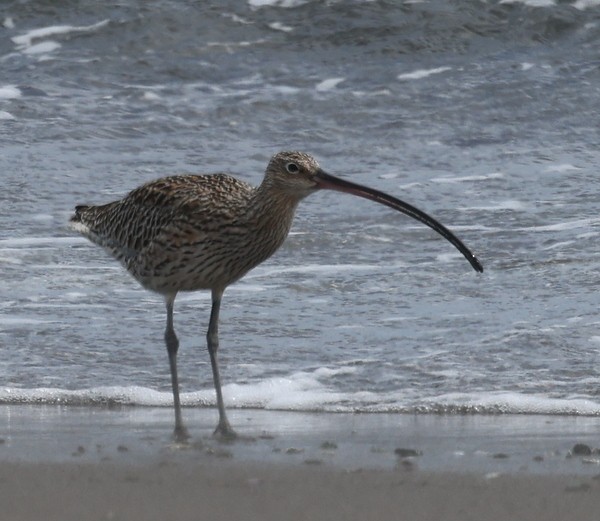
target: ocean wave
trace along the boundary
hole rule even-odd
[[[571,416],[600,416],[600,402],[588,398],[576,397],[555,398],[550,396],[512,392],[454,393],[407,400],[402,392],[379,394],[366,391],[346,393],[331,390],[320,381],[325,375],[317,373],[299,372],[285,378],[274,378],[250,384],[229,384],[223,388],[227,407],[234,409],[255,409],[302,412],[347,413],[384,413],[450,415],[483,415],[516,414]],[[0,405],[29,405],[109,407],[129,406],[150,407],[172,407],[172,393],[136,386],[107,386],[80,390],[69,390],[54,388],[21,389],[15,388],[0,388]],[[215,403],[213,389],[182,393],[181,398],[183,407],[213,407]]]
[[[474,0],[453,4],[446,2],[411,2],[385,3],[360,1],[354,2],[335,2],[325,5],[304,0],[285,2],[274,0],[260,0],[260,8],[268,6],[277,13],[278,23],[287,28],[288,37],[297,41],[299,45],[320,46],[324,43],[335,46],[365,47],[378,42],[378,47],[388,52],[393,48],[397,52],[410,55],[416,52],[435,53],[448,51],[468,52],[483,48],[482,42],[543,42],[554,41],[574,35],[589,39],[598,28],[589,22],[591,13],[600,7],[600,2],[593,0],[567,2],[555,0],[507,0],[499,2],[486,2]],[[401,80],[417,79],[451,69],[445,66],[407,70],[397,77]],[[311,23],[310,38],[305,38],[305,31],[299,30],[298,20],[302,20],[304,13],[310,14]],[[255,8],[254,17],[268,16],[269,10]]]
[[[41,40],[52,36],[63,35],[67,35],[70,33],[81,33],[92,32],[104,27],[110,22],[106,19],[92,25],[86,26],[81,26],[61,25],[44,27],[30,30],[17,36],[12,37],[11,40],[18,46],[20,50],[24,50],[31,49],[35,44],[32,42]]]

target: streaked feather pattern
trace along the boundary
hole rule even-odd
[[[274,253],[284,241],[289,231],[297,203],[301,197],[292,197],[266,182],[257,189],[226,174],[173,176],[154,180],[135,189],[121,200],[99,206],[78,206],[71,220],[72,227],[109,252],[146,288],[164,294],[203,289],[224,288]]]

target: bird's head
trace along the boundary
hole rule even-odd
[[[301,199],[318,189],[318,175],[322,171],[317,161],[310,155],[302,152],[292,151],[280,152],[272,157],[266,169],[265,181],[273,188],[295,198]]]
[[[331,175],[322,170],[318,163],[311,155],[300,152],[281,152],[272,157],[267,167],[263,184],[269,189],[286,195],[297,201],[320,189],[324,189],[347,193],[385,205],[405,214],[427,225],[452,243],[465,257],[476,271],[483,272],[483,267],[473,253],[448,229],[429,215],[415,207],[401,200],[377,190],[342,179]]]

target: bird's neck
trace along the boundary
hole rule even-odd
[[[255,191],[249,205],[247,219],[270,236],[275,242],[279,243],[277,247],[281,244],[287,235],[291,227],[296,208],[300,200],[298,197],[280,190],[275,187],[262,183]]]

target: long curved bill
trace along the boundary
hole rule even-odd
[[[321,170],[320,169],[314,178],[318,188],[333,190],[350,194],[374,201],[392,208],[405,214],[423,223],[440,234],[456,247],[463,255],[477,272],[483,272],[483,267],[479,261],[475,256],[464,244],[461,240],[457,237],[447,228],[439,222],[424,212],[409,204],[389,195],[374,189],[344,180],[331,175]]]

